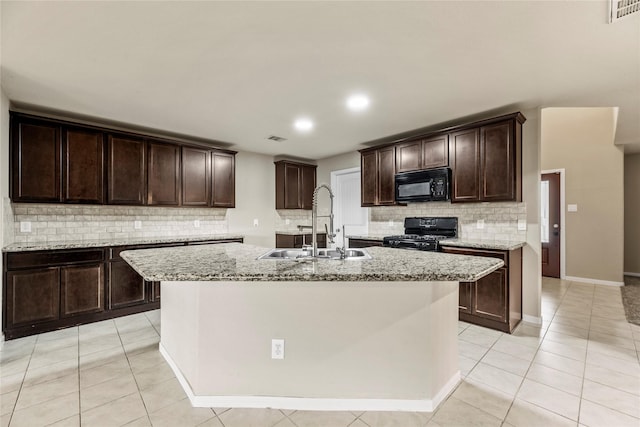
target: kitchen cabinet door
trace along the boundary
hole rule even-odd
[[[209,150],[182,146],[182,206],[196,206],[207,207],[210,203],[211,193],[210,189],[211,177],[211,172],[210,168],[211,160],[211,154]]]
[[[180,203],[180,149],[179,145],[152,142],[148,142],[148,182],[147,205],[172,206],[178,206]]]
[[[377,172],[377,151],[374,150],[361,153],[361,204],[363,207],[376,205],[378,189],[377,180],[378,173]]]
[[[235,207],[235,155],[229,153],[217,152],[212,152],[212,194],[211,205],[214,207],[231,208]]]
[[[104,263],[98,264],[60,267],[61,310],[61,317],[70,317],[82,314],[101,312],[104,311]]]
[[[316,166],[301,166],[301,183],[300,208],[308,210],[312,209],[313,193],[316,187]]]
[[[480,152],[479,129],[475,128],[456,132],[450,135],[450,149],[452,168],[453,181],[452,202],[471,202],[480,200]]]
[[[421,169],[423,166],[423,149],[421,140],[415,140],[413,141],[397,144],[395,149],[396,157],[396,169],[397,173],[412,171]]]
[[[316,185],[316,166],[312,165],[286,161],[275,161],[276,175],[276,209],[302,209],[311,210],[313,193]]]
[[[124,261],[111,261],[109,264],[109,308],[113,309],[146,303],[148,299],[146,283],[140,275]]]
[[[108,140],[108,177],[107,200],[109,204],[142,205],[145,203],[146,195],[146,157],[145,142],[141,139],[115,135],[109,135]]]
[[[103,181],[104,173],[104,133],[97,131],[79,128],[65,128],[64,133],[64,144],[63,148],[64,158],[64,203],[81,203],[104,204],[104,185]]]
[[[471,314],[472,312],[472,288],[474,284],[473,282],[459,282],[459,312]]]
[[[481,168],[482,174],[481,181],[483,184],[481,190],[481,200],[488,201],[515,200],[516,196],[515,191],[516,184],[514,179],[515,169],[514,165],[516,160],[515,146],[515,142],[512,137],[513,133],[513,122],[509,121],[480,128],[481,136],[480,140],[481,144],[480,154],[481,156]]]
[[[444,167],[448,166],[449,162],[448,134],[439,136],[423,140],[421,145],[422,151],[422,158],[421,169]]]
[[[361,206],[374,206],[395,205],[395,174],[396,158],[394,146],[389,146],[376,149],[372,149],[361,152]]]
[[[507,288],[507,273],[506,268],[501,268],[476,281],[473,285],[473,303],[471,311],[473,315],[501,322],[506,322],[507,318],[507,310],[509,305],[506,299],[508,295]]]
[[[378,175],[378,192],[377,205],[395,205],[395,151],[394,147],[387,147],[378,150],[378,161],[377,165]]]
[[[9,328],[59,319],[60,274],[59,267],[50,267],[52,268],[31,269],[16,271],[10,271],[6,273],[7,281],[6,321],[5,328]]]
[[[62,159],[61,140],[61,126],[56,124],[43,121],[32,120],[20,117],[11,116],[11,198],[13,202],[61,202],[61,165]]]

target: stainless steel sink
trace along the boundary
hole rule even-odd
[[[308,249],[273,249],[257,258],[258,260],[269,259],[276,259],[297,260],[312,259],[312,251]],[[347,249],[345,253],[345,260],[353,260],[372,259],[372,257],[363,249]],[[341,260],[341,255],[339,251],[335,250],[320,249],[318,252],[318,258],[322,259]]]

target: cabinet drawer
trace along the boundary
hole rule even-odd
[[[52,265],[71,264],[90,262],[97,262],[104,261],[104,250],[102,248],[93,250],[82,250],[60,251],[7,253],[7,270],[30,267],[39,267]]]
[[[453,254],[465,255],[497,258],[503,260],[506,266],[508,262],[508,252],[504,251],[492,250],[486,250],[484,249],[480,250],[467,248],[447,247],[443,246],[442,249],[443,252]]]

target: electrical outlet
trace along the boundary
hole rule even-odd
[[[193,222],[194,228],[200,228],[200,220],[194,220],[194,224]]]
[[[140,220],[135,220],[134,223],[134,229],[140,229],[142,228],[142,224]]]
[[[526,231],[527,229],[527,224],[526,220],[524,220],[520,219],[519,221],[518,219],[518,223],[517,227],[519,231]]]
[[[253,220],[253,225],[254,227],[258,227],[259,225],[259,221],[257,218]]]
[[[392,220],[388,220],[388,226],[390,227],[394,226],[394,221]]]
[[[288,225],[290,224],[290,219],[285,219],[285,224]]]
[[[272,339],[271,348],[271,358],[274,359],[284,359],[285,349],[285,343],[284,339]]]
[[[567,208],[568,212],[577,212],[578,210],[578,205],[576,204],[568,204]]]
[[[484,229],[484,224],[485,226],[484,219],[480,219],[478,220],[476,225],[477,229]]]
[[[20,232],[27,233],[31,233],[31,222],[29,221],[21,221],[20,224]]]

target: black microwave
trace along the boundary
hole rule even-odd
[[[398,202],[412,202],[443,201],[450,200],[450,192],[451,170],[448,168],[440,168],[436,169],[424,170],[401,173],[395,175],[395,200]]]

